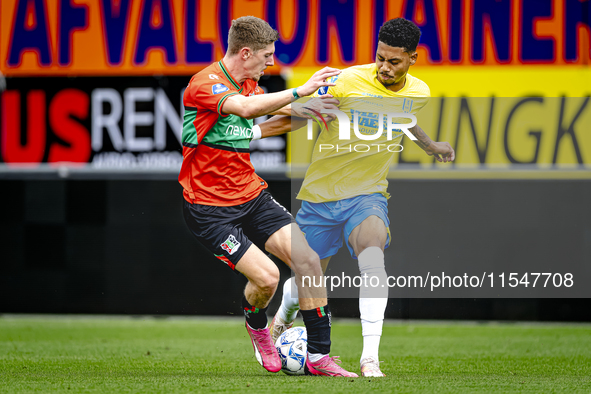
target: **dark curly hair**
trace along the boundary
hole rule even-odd
[[[413,22],[403,18],[396,18],[388,21],[383,24],[379,31],[378,40],[392,47],[400,47],[405,49],[405,52],[414,52],[416,49],[420,38],[421,32],[418,26]]]

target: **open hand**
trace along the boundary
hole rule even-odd
[[[326,86],[335,86],[335,83],[331,82],[327,82],[327,79],[337,75],[341,73],[341,70],[334,68],[326,67],[316,72],[304,85],[297,88],[297,94],[301,97],[312,95],[315,91],[321,87]]]

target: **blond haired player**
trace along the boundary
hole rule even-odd
[[[397,130],[388,141],[385,120],[378,118],[386,112],[415,114],[426,104],[430,94],[428,86],[422,81],[408,74],[409,67],[416,62],[420,30],[414,23],[402,18],[387,21],[380,29],[375,64],[350,67],[331,79],[336,85],[319,89],[317,95],[330,94],[340,100],[339,110],[349,115],[352,122],[356,112],[359,133],[379,137],[371,141],[361,139],[351,131],[351,139],[344,141],[339,139],[339,122],[330,122],[328,129],[321,132],[315,145],[311,163],[297,198],[303,200],[296,219],[310,246],[319,256],[324,269],[345,241],[353,258],[357,258],[361,276],[376,277],[385,285],[387,278],[384,263],[384,249],[390,244],[389,223],[387,212],[387,174],[404,132]],[[360,363],[362,376],[378,377],[385,376],[380,370],[378,352],[388,294],[387,286],[376,288],[360,288],[359,306],[362,324],[363,348]],[[271,335],[276,338],[292,325],[298,311],[297,287],[291,285],[291,279],[284,284],[282,303],[271,325]],[[433,142],[420,127],[414,126],[409,130],[416,138],[416,143],[429,155],[441,162],[452,162],[455,154],[448,142]],[[381,122],[384,134],[378,135]]]

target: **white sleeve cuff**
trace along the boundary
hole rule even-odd
[[[252,140],[256,140],[261,139],[262,135],[262,132],[259,126],[260,125],[254,125],[252,129],[252,136],[253,134]]]

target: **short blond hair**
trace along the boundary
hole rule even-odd
[[[274,29],[264,20],[251,16],[244,16],[232,21],[231,27],[229,31],[228,42],[228,52],[231,56],[237,54],[242,48],[247,47],[256,52],[277,41],[279,37],[278,31]]]

